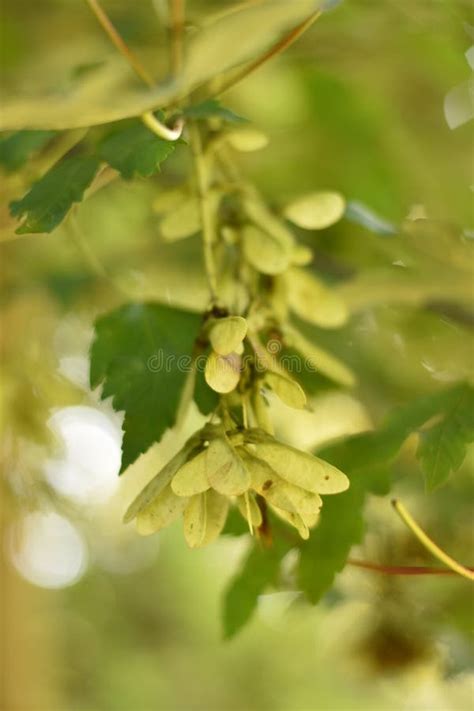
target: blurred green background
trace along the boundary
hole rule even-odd
[[[230,642],[221,641],[220,598],[249,541],[227,537],[205,550],[188,551],[178,526],[145,540],[120,523],[123,510],[156,466],[177,449],[186,432],[170,433],[119,482],[116,476],[120,442],[120,417],[87,388],[87,353],[94,317],[124,301],[119,289],[135,296],[197,307],[206,297],[198,237],[173,245],[162,242],[152,200],[163,186],[174,185],[189,169],[188,148],[182,144],[157,178],[146,181],[113,181],[85,201],[77,215],[82,241],[66,225],[50,235],[32,235],[15,240],[6,204],[0,215],[2,262],[2,419],[4,423],[1,525],[4,541],[1,576],[3,706],[4,711],[365,711],[461,711],[473,708],[472,598],[467,582],[453,578],[397,579],[346,568],[320,606],[312,609],[295,591],[267,592],[249,626]],[[313,398],[315,415],[296,420],[284,410],[276,415],[278,430],[290,441],[310,447],[333,437],[365,429],[397,404],[471,375],[473,360],[472,276],[469,263],[473,235],[473,121],[449,128],[444,97],[472,75],[466,54],[474,40],[474,20],[469,3],[458,0],[351,0],[326,13],[297,44],[223,97],[223,102],[269,135],[267,148],[240,158],[242,168],[275,206],[308,189],[336,189],[402,230],[392,237],[376,234],[349,219],[315,235],[298,235],[315,250],[315,266],[346,298],[353,312],[349,325],[337,332],[307,331],[347,361],[359,375],[359,384],[351,394],[320,385]],[[65,47],[69,62],[96,61],[107,44],[80,2],[16,0],[3,5],[1,24],[3,72],[7,83],[20,63],[30,63],[33,77],[49,50]],[[427,496],[410,441],[397,465],[394,492],[400,492],[438,542],[468,564],[473,540],[469,503],[472,496],[473,451],[446,489]],[[427,559],[391,511],[388,499],[376,499],[367,506],[368,534],[358,556],[395,565]],[[130,45],[164,46],[163,2],[113,3],[104,4]],[[19,175],[5,172],[1,178],[7,201],[19,197],[41,166],[34,163]],[[403,220],[420,213],[435,221],[426,234],[412,232]],[[218,8],[224,3],[188,2],[191,15]],[[193,411],[185,425],[188,432],[201,418]],[[90,265],[106,270],[102,279]]]

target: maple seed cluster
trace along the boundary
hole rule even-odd
[[[322,504],[321,495],[340,493],[348,488],[349,482],[345,474],[324,460],[286,445],[259,428],[225,430],[224,426],[208,424],[193,435],[180,450],[150,482],[131,504],[124,518],[125,523],[136,518],[137,531],[144,536],[158,531],[182,516],[185,539],[190,547],[201,547],[215,540],[223,530],[230,506],[236,506],[247,522],[251,532],[262,525],[262,501],[278,516],[295,528],[303,539],[309,538],[309,529],[316,525]]]

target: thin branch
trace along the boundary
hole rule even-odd
[[[286,35],[262,55],[248,64],[239,72],[233,76],[218,89],[215,94],[217,96],[233,87],[239,82],[251,74],[272,58],[280,54],[288,48],[321,16],[322,12],[319,10],[313,13],[305,20],[295,27]]]
[[[474,581],[474,571],[457,562],[437,545],[421,528],[416,522],[401,502],[394,498],[392,504],[402,520],[426,549],[436,558],[450,569],[459,575],[469,580]]]
[[[198,196],[200,208],[202,228],[203,250],[205,267],[209,288],[211,300],[213,304],[217,304],[217,270],[214,258],[214,247],[216,240],[216,235],[214,215],[212,213],[212,208],[210,190],[210,181],[208,167],[203,151],[201,135],[199,128],[195,123],[189,125],[190,144],[194,159]]]
[[[458,573],[450,569],[420,566],[395,566],[385,565],[354,559],[348,559],[347,564],[356,567],[387,575],[408,576],[433,575],[446,576],[458,575],[456,574]],[[474,571],[474,568],[466,568],[469,570]]]
[[[171,27],[171,65],[173,74],[176,75],[181,71],[183,60],[183,35],[185,20],[185,0],[169,0]]]
[[[154,88],[154,80],[142,64],[139,59],[119,34],[108,16],[103,9],[97,0],[86,0],[86,2],[107,35],[113,44],[128,62],[140,79],[151,88]]]

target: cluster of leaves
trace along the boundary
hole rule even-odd
[[[115,409],[125,413],[122,472],[176,424],[192,398],[206,416],[212,412],[220,421],[195,434],[178,455],[161,470],[132,505],[126,518],[137,518],[139,530],[150,534],[183,513],[186,539],[193,546],[209,542],[222,531],[230,535],[247,535],[246,523],[259,534],[225,596],[224,627],[230,637],[250,618],[260,594],[269,586],[279,585],[282,561],[291,549],[299,551],[294,583],[313,604],[323,596],[346,563],[351,547],[362,540],[364,528],[363,508],[368,495],[384,496],[390,489],[392,463],[406,439],[415,432],[419,437],[417,456],[429,489],[441,486],[462,463],[468,442],[474,439],[474,389],[464,382],[399,409],[376,431],[356,435],[318,451],[318,457],[292,449],[274,439],[268,405],[270,393],[291,407],[302,409],[308,404],[302,385],[285,370],[284,362],[262,344],[264,338],[279,343],[280,357],[290,352],[341,387],[353,387],[356,377],[344,362],[308,339],[295,326],[295,317],[322,329],[338,329],[350,319],[350,301],[309,268],[313,252],[296,241],[295,232],[324,230],[344,217],[382,235],[392,235],[396,228],[356,203],[348,203],[338,192],[322,191],[302,195],[276,211],[238,173],[234,164],[234,151],[254,151],[267,143],[264,135],[243,124],[243,119],[210,97],[195,103],[192,90],[209,82],[229,45],[235,49],[220,71],[222,83],[288,27],[302,20],[322,3],[262,3],[218,18],[193,38],[182,74],[174,81],[145,92],[134,88],[120,97],[120,105],[99,103],[82,112],[75,102],[92,75],[85,71],[80,88],[73,83],[66,101],[60,98],[33,114],[14,102],[6,102],[5,127],[15,131],[0,138],[0,164],[8,171],[16,171],[58,139],[58,130],[85,127],[90,129],[35,182],[24,196],[11,202],[11,215],[22,220],[16,234],[48,233],[55,229],[107,169],[125,180],[153,177],[178,145],[153,133],[137,116],[164,106],[171,112],[177,98],[189,97],[182,116],[197,132],[202,153],[196,157],[198,189],[191,178],[177,189],[158,194],[153,206],[160,219],[161,237],[171,243],[202,232],[218,268],[220,287],[231,285],[231,298],[222,287],[215,292],[204,315],[155,303],[128,303],[98,319],[91,354],[90,386],[102,388],[101,397],[111,397]],[[319,494],[338,493],[326,501],[321,519]],[[198,354],[206,358],[204,374],[195,367]],[[109,72],[108,66],[98,65],[93,72]],[[209,273],[211,292],[217,274]],[[301,541],[286,524],[300,532]]]
[[[326,501],[324,515],[308,541],[302,541],[296,547],[294,541],[281,540],[268,556],[257,544],[253,545],[239,573],[231,582],[226,594],[224,605],[224,627],[226,636],[230,637],[244,625],[256,608],[258,597],[269,586],[278,586],[282,560],[292,548],[298,547],[299,553],[298,568],[295,574],[297,588],[313,603],[317,603],[332,585],[336,575],[345,566],[352,546],[361,542],[364,532],[364,505],[368,495],[383,496],[389,492],[391,484],[391,466],[406,439],[415,432],[420,437],[417,455],[428,489],[443,485],[450,474],[458,469],[464,458],[467,444],[474,440],[474,388],[469,384],[463,383],[413,402],[393,412],[376,431],[355,435],[322,449],[317,454],[347,473],[351,482],[349,490]],[[228,528],[229,535],[240,535],[246,531]]]

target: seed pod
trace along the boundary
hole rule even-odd
[[[219,355],[212,350],[207,359],[205,369],[205,379],[208,385],[215,391],[222,394],[231,392],[237,385],[240,379],[241,359],[239,355],[235,353],[231,353],[225,356]]]
[[[196,198],[190,198],[176,207],[164,217],[160,225],[160,229],[163,239],[169,242],[173,242],[190,236],[201,230],[201,223],[199,203]]]
[[[211,487],[207,477],[207,449],[205,449],[182,465],[174,476],[171,482],[171,487],[175,494],[179,496],[193,496],[202,493]]]
[[[206,495],[202,493],[194,496],[190,499],[184,511],[183,518],[183,527],[185,539],[191,549],[202,545],[206,532],[207,518]]]
[[[160,471],[145,487],[138,495],[130,505],[125,513],[123,521],[127,523],[135,518],[139,512],[148,506],[163,490],[171,481],[175,474],[184,463],[192,450],[193,437]]]
[[[209,338],[214,351],[220,355],[226,356],[233,352],[237,352],[241,347],[247,333],[247,323],[245,319],[239,316],[231,316],[224,318],[215,320],[210,329]]]
[[[305,490],[286,481],[281,477],[263,460],[239,449],[239,451],[251,476],[251,487],[272,505],[289,512],[302,514],[310,514],[319,513],[322,503],[320,496]]]
[[[231,445],[225,437],[221,437],[210,441],[207,451],[207,474],[208,480],[212,487],[218,492],[227,496],[238,496],[248,490],[250,486],[250,475],[244,464]]]
[[[301,245],[296,245],[291,254],[291,264],[295,266],[305,266],[309,264],[313,261],[313,253],[311,249],[305,246]]]
[[[326,228],[332,225],[341,219],[345,211],[346,205],[344,198],[340,193],[327,191],[308,193],[293,201],[285,208],[284,213],[287,218],[301,228],[311,230],[317,230]]]
[[[136,524],[138,533],[142,535],[149,535],[167,526],[179,517],[183,512],[187,504],[188,499],[184,497],[178,497],[172,490],[169,483],[152,502],[137,514]]]
[[[237,498],[237,505],[242,516],[246,519],[249,524],[249,527],[251,531],[256,528],[259,528],[262,524],[262,516],[261,511],[254,497],[251,493],[247,492],[245,494]]]
[[[248,196],[243,198],[243,205],[250,222],[275,239],[288,254],[290,256],[294,248],[295,244],[294,236],[283,221],[276,216],[264,203],[254,196]]]
[[[176,208],[185,201],[188,196],[184,190],[178,188],[176,189],[172,189],[161,192],[154,198],[152,205],[153,212],[157,214],[165,214]]]
[[[287,249],[283,246],[272,236],[259,228],[252,225],[246,225],[242,231],[242,243],[244,255],[250,265],[263,274],[274,275],[284,272],[289,266],[290,255]]]
[[[309,539],[310,534],[308,526],[303,519],[302,516],[297,513],[292,513],[278,508],[273,506],[272,508],[275,512],[280,518],[288,523],[298,530],[299,535],[305,540]]]
[[[262,132],[253,128],[248,127],[244,127],[227,132],[225,136],[226,139],[234,149],[240,152],[251,152],[262,149],[268,145],[269,141],[267,136]]]
[[[345,474],[329,463],[319,458],[269,438],[267,441],[254,444],[257,456],[262,459],[285,480],[308,491],[322,495],[339,493],[349,488],[349,481]]]
[[[301,318],[323,328],[339,328],[348,321],[348,310],[346,304],[334,290],[329,288],[314,275],[305,270],[293,268],[286,276],[288,292],[288,298],[291,310]]]
[[[303,409],[306,404],[306,396],[300,385],[295,381],[290,378],[278,373],[272,372],[267,372],[264,377],[264,381],[286,405],[298,409]]]
[[[206,545],[212,542],[219,536],[223,529],[227,518],[229,503],[228,498],[211,489],[205,493],[207,518],[205,535],[201,545]]]

